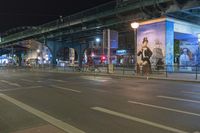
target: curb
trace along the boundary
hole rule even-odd
[[[163,80],[172,81],[183,82],[187,82],[200,83],[200,80],[191,80],[179,79],[171,78],[155,77],[142,76],[126,75],[111,74],[99,73],[92,73],[76,72],[70,72],[54,71],[46,71],[38,70],[40,71],[36,70],[36,71],[34,70],[30,72],[44,72],[49,73],[47,72],[54,73],[59,73],[68,74],[83,75],[98,76],[108,76],[112,77],[125,78],[136,78],[141,79],[152,80],[150,79],[155,80]]]

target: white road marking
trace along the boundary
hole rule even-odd
[[[103,93],[109,92],[104,90],[98,89],[91,89],[91,90]]]
[[[195,87],[200,88],[200,86],[198,85],[188,84],[184,84],[185,86],[189,86],[191,89],[191,87]]]
[[[25,89],[30,89],[41,88],[43,86],[31,86],[27,87],[22,87]]]
[[[28,112],[33,114],[42,119],[59,128],[60,129],[61,129],[67,132],[68,133],[85,133],[85,132],[69,124],[64,122],[49,115],[34,108],[19,101],[6,95],[0,93],[0,97],[14,104]]]
[[[193,100],[187,99],[178,98],[174,97],[164,96],[156,96],[160,98],[173,100],[180,101],[189,102],[196,103],[200,104],[200,101]]]
[[[54,81],[63,83],[67,82],[66,81],[54,79],[49,79],[47,80]]]
[[[84,79],[85,79],[93,81],[101,82],[105,82],[111,79],[112,78],[106,77],[102,77],[88,76],[80,76]]]
[[[182,93],[191,94],[196,95],[200,95],[200,92],[192,92],[186,91],[182,91]]]
[[[189,112],[176,109],[169,108],[161,106],[160,106],[149,104],[141,103],[141,102],[127,101],[130,103],[139,105],[153,108],[165,110],[174,112],[179,113],[185,114],[188,115],[196,116],[200,117],[200,114]]]
[[[22,86],[16,83],[14,83],[4,80],[0,80],[2,82],[12,86],[20,87]]]
[[[22,81],[30,82],[34,82],[34,81],[26,79],[19,79]]]
[[[36,81],[39,83],[43,82],[45,81]]]
[[[195,133],[200,133],[199,131],[194,131],[196,132],[192,132]]]
[[[56,86],[57,85],[52,85],[50,86],[58,89],[60,89],[70,91],[78,93],[81,93],[81,91],[76,90],[64,87]]]
[[[20,88],[8,89],[1,89],[0,92],[12,91],[17,90],[21,90],[32,89],[41,88],[43,86],[32,86],[28,87],[24,87]]]
[[[110,77],[96,76],[94,77],[97,79],[103,79],[108,80],[112,80],[112,78]],[[91,75],[90,77],[92,77]],[[89,77],[89,76],[88,75],[88,77]]]
[[[156,123],[142,119],[128,115],[121,113],[110,110],[104,108],[98,107],[92,107],[93,111],[94,110],[108,114],[119,117],[130,120],[144,124],[152,126],[158,128],[169,131],[176,133],[189,133],[189,132],[181,130],[167,126]]]

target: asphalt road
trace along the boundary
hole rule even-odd
[[[157,80],[131,79],[108,77],[88,76],[73,74],[52,73],[32,72],[0,72],[0,133],[13,133],[29,129],[49,124],[58,129],[58,131],[54,131],[54,133],[62,132],[77,133],[198,133],[200,130],[200,84],[194,83]]]

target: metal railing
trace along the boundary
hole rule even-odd
[[[25,72],[30,71],[34,71],[53,72],[60,72],[69,73],[96,74],[105,74],[123,76],[130,76],[145,77],[152,78],[150,77],[163,78],[183,79],[192,80],[199,80],[200,82],[200,65],[192,66],[181,66],[175,65],[173,66],[169,65],[155,66],[151,66],[151,70],[147,67],[143,67],[139,66],[135,67],[134,65],[128,64],[126,65],[114,65],[113,69],[112,71],[108,70],[108,65],[96,65],[92,66],[84,65],[82,67],[76,66],[64,66],[64,67],[53,65],[37,65],[30,67],[23,67],[5,66],[1,66],[0,69],[1,72],[10,71],[23,71]]]

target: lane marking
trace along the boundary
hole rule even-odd
[[[165,110],[174,112],[179,113],[185,114],[188,115],[196,116],[200,117],[200,114],[189,112],[176,109],[164,107],[163,106],[159,106],[150,104],[147,104],[139,102],[131,101],[127,101],[130,103],[139,105],[153,108]]]
[[[191,94],[196,95],[200,95],[200,92],[192,92],[186,91],[182,91],[182,93]]]
[[[112,78],[105,77],[101,77],[87,76],[81,76],[81,78],[88,80],[99,82],[105,82],[111,79]]]
[[[98,107],[92,107],[91,109],[101,112],[115,116],[130,120],[144,124],[152,126],[158,128],[162,129],[176,133],[189,133],[189,132],[181,130],[167,126],[160,124],[149,121],[135,117],[121,113],[110,110],[104,108]]]
[[[5,83],[12,86],[20,87],[22,86],[16,83],[14,83],[4,80],[0,80],[2,83]]]
[[[30,86],[28,87],[17,88],[11,89],[1,89],[0,92],[13,91],[18,90],[22,90],[31,89],[42,88],[44,86]]]
[[[34,82],[34,81],[26,79],[19,79],[22,81],[30,82]]]
[[[54,81],[63,83],[67,82],[66,81],[54,79],[49,79],[47,80]]]
[[[94,78],[98,79],[111,80],[113,79],[110,77],[97,76],[80,76],[81,78],[94,79]]]
[[[183,84],[183,85],[191,87],[195,87],[200,88],[200,86],[199,85],[187,84]]]
[[[23,87],[23,89],[33,89],[38,88],[42,88],[44,86],[30,86],[28,87]]]
[[[159,98],[168,99],[172,100],[179,101],[189,102],[196,103],[200,104],[200,101],[193,100],[187,99],[178,98],[174,97],[164,96],[156,96]]]
[[[97,92],[105,93],[108,92],[108,91],[97,89],[89,89]]]
[[[16,105],[22,109],[46,121],[60,129],[61,129],[67,132],[68,133],[85,133],[85,132],[69,124],[64,122],[49,115],[34,108],[19,101],[4,94],[0,93],[0,97]]]
[[[53,85],[50,86],[58,89],[60,89],[70,91],[78,93],[80,93],[82,92],[77,90],[64,87]]]

